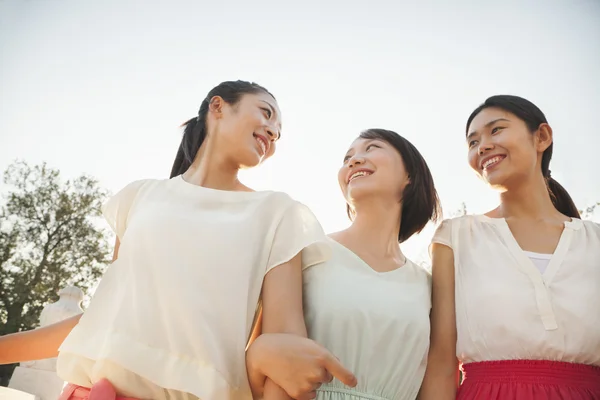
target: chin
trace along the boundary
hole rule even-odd
[[[503,193],[507,191],[508,190],[505,185],[500,184],[496,184],[492,185],[493,184],[488,184],[489,187],[495,191],[499,193]]]
[[[495,178],[489,179],[482,178],[490,188],[496,191],[501,192],[506,192],[505,179],[498,179],[497,177],[493,177]]]
[[[261,159],[258,157],[253,157],[255,158],[250,158],[242,160],[239,161],[239,165],[241,170],[250,169],[256,167],[261,164]]]
[[[255,167],[261,164],[265,159],[265,157],[261,157],[259,153],[255,151],[248,151],[243,154],[240,154],[239,159],[238,157],[238,162],[242,169],[246,169]]]
[[[347,192],[347,195],[348,199],[352,199],[353,203],[358,201],[359,203],[362,199],[375,195],[375,191],[373,187],[369,188],[366,184],[365,187],[359,187],[349,188]]]
[[[503,192],[507,190],[506,187],[509,182],[514,180],[514,175],[507,171],[494,171],[487,176],[480,176],[483,181],[491,188],[497,191]]]
[[[257,163],[244,163],[240,165],[240,170],[246,170],[254,168],[260,165],[262,163],[258,162],[255,162]]]

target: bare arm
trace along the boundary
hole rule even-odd
[[[265,283],[263,297],[265,315],[263,319],[267,331],[281,330],[292,333],[265,333],[259,336],[249,346],[246,356],[248,375],[256,398],[261,398],[266,375],[293,398],[299,400],[307,400],[315,397],[315,388],[321,384],[330,381],[335,377],[348,386],[353,387],[357,384],[355,376],[342,365],[338,359],[322,346],[306,337],[301,300],[301,285],[285,281],[285,279],[301,279],[299,269],[292,269],[288,276],[284,270],[280,271],[282,275],[277,274],[277,268],[268,274]],[[276,302],[283,297],[288,297],[291,304],[282,307]],[[287,323],[277,317],[278,313],[287,313],[286,307],[290,309],[291,314],[282,318],[289,319]],[[293,285],[292,289],[286,285]],[[271,312],[270,317],[265,314]],[[284,279],[283,284],[279,279]]]
[[[72,330],[78,323],[82,315],[82,313],[54,324],[28,331],[15,333],[0,337],[0,364],[10,364],[19,362],[36,360],[56,357],[58,354],[58,349],[62,343]],[[118,258],[119,240],[117,239],[113,256],[113,261]]]
[[[56,357],[58,354],[58,349],[66,337],[77,324],[82,314],[78,315],[48,326],[28,331],[10,334],[0,337],[0,364],[10,364],[20,362]]]
[[[456,354],[456,342],[457,341],[455,307],[454,257],[453,250],[446,246],[434,242],[432,250],[432,301],[430,347],[425,377],[419,395],[418,400],[452,400],[456,397],[458,365]]]
[[[290,333],[300,335],[306,338],[307,334],[304,318],[302,299],[302,283],[301,254],[297,254],[292,260],[273,269],[266,276],[263,285],[263,294],[262,292],[263,306],[262,333]]]
[[[263,292],[262,296],[263,302],[262,333],[287,333],[306,337],[307,333],[304,320],[302,300],[302,281],[301,252],[290,261],[271,270],[266,276],[263,285]],[[264,389],[264,399],[269,400],[287,400],[292,399],[285,391],[271,380],[266,378]]]

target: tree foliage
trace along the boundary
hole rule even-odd
[[[582,219],[587,220],[594,220],[594,217],[597,210],[600,210],[600,202],[596,203],[579,210]],[[468,213],[466,203],[461,203],[461,207],[452,214],[452,217],[457,217],[465,215]]]
[[[106,192],[100,188],[97,181],[87,176],[81,176],[73,180],[62,181],[58,170],[50,168],[45,164],[31,167],[26,162],[15,162],[6,169],[3,180],[8,192],[0,209],[0,335],[11,333],[36,327],[41,310],[47,303],[58,300],[58,291],[66,285],[76,285],[86,292],[97,282],[110,260],[110,249],[107,239],[107,233],[96,223],[101,214],[101,205],[106,198]],[[0,380],[5,380],[7,376],[0,376]]]
[[[593,221],[596,210],[600,208],[600,201],[596,203],[591,205],[582,210],[579,210],[582,219],[589,219]]]

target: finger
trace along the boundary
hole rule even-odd
[[[317,380],[317,382],[322,383],[328,383],[332,381],[333,379],[333,377],[326,368],[321,368],[318,375]]]
[[[324,366],[328,371],[332,375],[344,384],[348,386],[353,387],[357,385],[357,380],[353,373],[344,367],[339,360],[329,353],[325,360]]]

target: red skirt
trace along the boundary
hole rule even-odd
[[[496,361],[469,363],[463,365],[463,381],[457,392],[456,400],[593,400],[600,400],[600,367],[578,364],[540,360],[512,360],[508,361]]]

